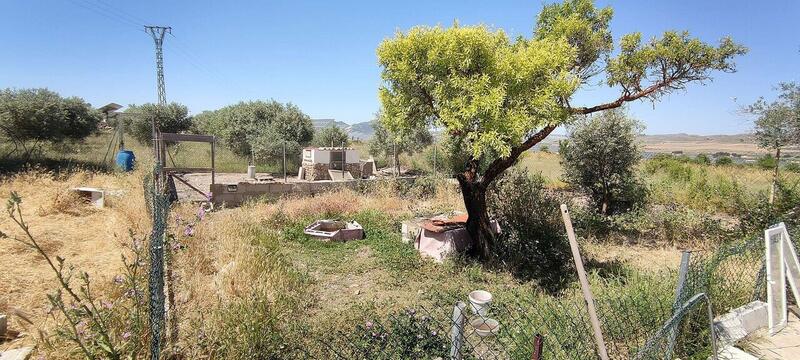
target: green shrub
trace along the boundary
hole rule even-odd
[[[798,162],[789,162],[789,163],[785,165],[784,169],[787,171],[796,173],[800,173],[800,163]]]
[[[706,165],[710,165],[711,161],[710,157],[707,154],[701,153],[695,157],[694,162],[699,164]]]
[[[719,156],[715,161],[715,165],[720,166],[728,166],[733,164],[733,161],[731,157],[727,156]]]
[[[636,172],[636,167],[641,159],[641,153],[637,138],[641,131],[641,125],[636,120],[629,117],[621,110],[609,110],[598,115],[580,119],[573,125],[570,140],[561,150],[565,181],[589,195],[598,212],[607,215],[625,212],[645,203],[647,192]]]
[[[557,291],[569,280],[571,257],[569,246],[564,234],[563,225],[560,218],[559,201],[545,190],[544,180],[540,175],[530,176],[526,170],[510,170],[493,185],[489,192],[487,200],[490,212],[500,225],[501,233],[496,240],[494,251],[498,260],[518,277],[527,280],[533,280],[548,291]]]
[[[770,154],[765,154],[757,159],[756,165],[760,168],[764,170],[771,170],[775,168],[777,164],[777,161],[775,157]]]
[[[126,129],[136,141],[142,144],[150,144],[153,138],[152,127],[152,122],[155,121],[157,127],[160,132],[169,133],[179,133],[190,129],[193,125],[192,118],[188,114],[187,106],[174,102],[164,106],[151,103],[147,103],[140,105],[131,104],[124,112],[126,124]]]

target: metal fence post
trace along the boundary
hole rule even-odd
[[[679,311],[683,302],[684,294],[683,294],[686,282],[691,255],[691,251],[686,250],[682,252],[682,256],[675,293],[675,299],[673,305],[673,315]],[[672,327],[668,336],[668,342],[666,351],[664,355],[664,359],[672,359],[675,343],[677,336],[677,327]]]
[[[461,348],[464,341],[464,326],[466,318],[464,312],[466,305],[463,301],[458,301],[454,307],[452,319],[453,323],[451,333],[451,343],[450,360],[461,360],[462,358]]]

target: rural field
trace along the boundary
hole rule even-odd
[[[230,2],[69,0],[0,3],[0,40],[6,51],[0,58],[0,226],[0,360],[135,359],[619,360],[800,359],[800,141],[800,90],[794,2],[665,2],[550,0],[542,3],[437,1],[367,2]]]
[[[411,308],[442,323],[429,327],[448,333],[447,320],[453,304],[475,288],[493,292],[497,304],[525,304],[553,316],[580,318],[581,307],[562,308],[580,301],[580,289],[569,266],[562,268],[556,287],[504,265],[482,264],[469,259],[452,258],[440,263],[421,256],[411,245],[401,242],[400,223],[407,219],[465,210],[457,185],[443,178],[421,177],[411,186],[389,180],[358,190],[340,189],[310,197],[287,196],[276,200],[253,201],[236,208],[218,208],[199,219],[197,203],[181,202],[173,206],[166,226],[172,234],[170,256],[172,301],[169,321],[177,321],[176,340],[169,349],[189,357],[247,357],[260,352],[286,351],[287,357],[328,357],[338,348],[338,355],[348,357],[368,347],[359,336],[367,323],[388,322]],[[515,167],[543,177],[544,190],[571,207],[590,281],[599,303],[632,297],[641,299],[604,319],[610,326],[622,326],[634,311],[651,313],[653,324],[640,325],[641,341],[665,315],[660,302],[670,300],[682,249],[695,250],[696,257],[759,235],[744,229],[754,202],[766,201],[771,183],[771,171],[744,165],[711,166],[673,157],[645,160],[637,170],[648,185],[651,201],[638,211],[604,220],[593,218],[584,198],[564,182],[560,155],[531,151]],[[110,171],[97,162],[102,141],[88,140],[84,151],[62,158],[50,153],[63,166],[56,171],[34,166],[3,176],[0,194],[6,200],[14,190],[21,198],[22,215],[46,253],[64,258],[76,274],[87,271],[96,300],[107,305],[116,316],[131,316],[130,282],[118,280],[127,273],[123,256],[130,265],[152,228],[144,191],[148,169],[144,159],[133,173]],[[68,340],[56,335],[65,324],[46,299],[58,286],[46,261],[26,246],[4,240],[0,260],[8,270],[0,292],[3,311],[13,314],[11,326],[28,334],[15,344],[36,345],[36,352],[50,358],[70,358],[79,352]],[[345,243],[321,242],[302,233],[305,226],[319,218],[356,220],[366,228],[367,238]],[[507,326],[550,333],[551,354],[558,358],[572,356],[556,337],[576,330],[565,324],[509,318]],[[98,187],[109,190],[105,208],[95,209],[69,191],[76,186]],[[747,296],[727,296],[714,304],[719,312],[745,303]],[[176,158],[192,164],[205,162],[203,151],[179,150]],[[13,237],[25,236],[6,215],[0,222],[2,231]],[[148,330],[123,327],[112,331],[119,338],[136,331],[144,338]],[[220,169],[241,170],[242,161],[218,161]],[[558,208],[536,209],[530,216],[554,217]],[[754,283],[742,281],[734,293],[750,293]],[[786,184],[798,184],[798,174],[786,173]],[[112,326],[131,326],[124,318]],[[630,340],[621,338],[620,353]],[[516,344],[521,353],[531,344]]]

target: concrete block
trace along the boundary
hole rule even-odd
[[[78,192],[79,195],[87,200],[91,204],[96,207],[100,208],[104,208],[104,198],[105,194],[104,190],[96,188],[84,187],[72,188],[72,190]]]
[[[754,332],[767,326],[767,304],[760,301],[754,301],[744,306],[734,309],[727,313],[718,317],[713,323],[718,332],[719,337],[723,345],[733,344]]]

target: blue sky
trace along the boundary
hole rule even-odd
[[[542,1],[479,1],[471,0],[429,1],[223,1],[3,0],[0,4],[0,87],[47,87],[64,95],[80,96],[98,107],[111,101],[122,104],[156,102],[153,41],[140,29],[143,23],[172,26],[174,35],[165,40],[166,99],[186,104],[194,114],[248,99],[270,99],[295,103],[313,118],[333,118],[350,123],[367,121],[378,108],[377,91],[380,81],[375,49],[382,39],[418,24],[448,25],[457,19],[464,25],[482,23],[505,29],[510,35],[529,36]],[[715,42],[726,34],[750,48],[750,53],[737,60],[737,74],[716,73],[712,83],[692,86],[685,92],[678,92],[653,105],[649,102],[633,104],[629,110],[647,125],[646,133],[732,134],[750,130],[749,121],[737,113],[738,104],[748,104],[761,95],[774,96],[772,87],[780,81],[798,80],[800,60],[800,32],[796,23],[800,8],[800,0],[754,1],[750,0],[598,1],[597,5],[611,5],[616,12],[611,26],[615,36],[638,30],[647,38],[668,29],[686,30],[706,41]],[[602,86],[581,90],[573,105],[591,105],[614,98],[618,92]]]

